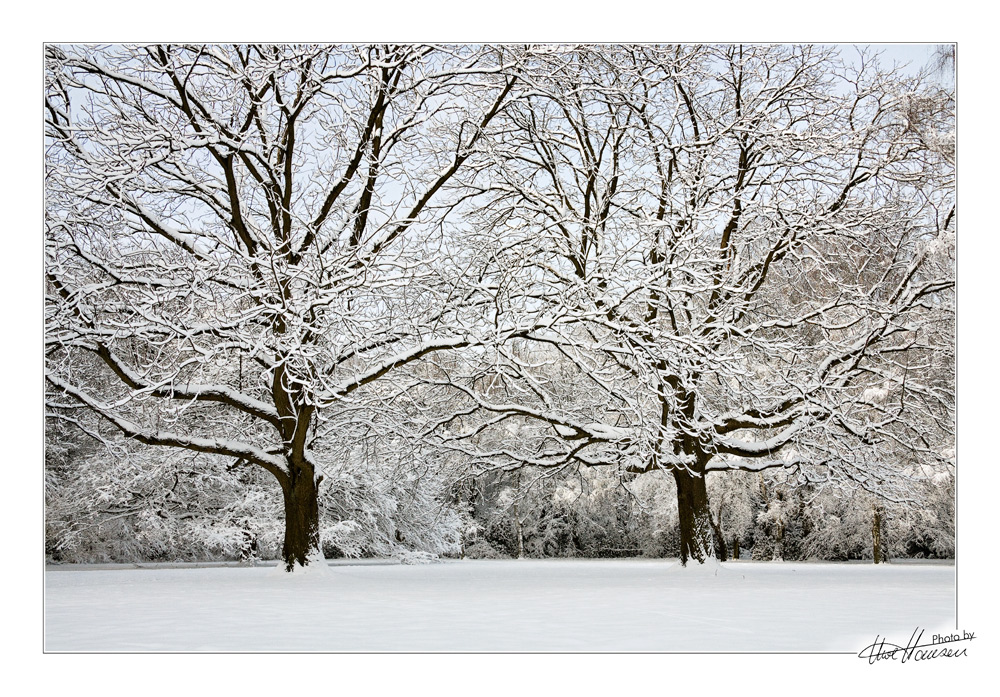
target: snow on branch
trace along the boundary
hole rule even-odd
[[[116,413],[115,409],[93,397],[81,389],[51,374],[47,374],[46,379],[54,386],[85,404],[127,436],[147,445],[170,446],[200,452],[219,454],[252,462],[261,466],[279,477],[286,474],[282,459],[254,446],[238,441],[225,439],[192,437],[158,429],[145,429]]]

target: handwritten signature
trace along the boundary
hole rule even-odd
[[[923,661],[938,658],[953,658],[967,656],[967,647],[957,648],[955,644],[972,640],[976,638],[973,632],[964,631],[950,634],[934,634],[929,643],[922,643],[924,630],[916,628],[905,646],[894,644],[877,635],[875,641],[858,653],[858,658],[867,658],[870,665],[882,661],[897,661],[904,663],[911,661]]]

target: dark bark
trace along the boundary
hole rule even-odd
[[[294,469],[289,481],[282,484],[285,513],[285,533],[282,555],[286,570],[292,572],[296,564],[303,567],[307,566],[319,550],[319,523],[318,484],[311,469]]]
[[[873,563],[878,564],[888,560],[885,558],[882,532],[883,530],[883,520],[880,506],[877,504],[873,504],[872,509],[872,521]]]
[[[713,530],[716,557],[722,562],[727,561],[728,553],[728,548],[726,544],[725,537],[721,526],[722,514],[721,505],[716,517],[710,519]]]
[[[784,560],[784,539],[785,527],[783,519],[779,519],[776,525],[775,534],[775,543],[773,560]]]
[[[715,557],[714,532],[709,509],[705,478],[704,474],[689,471],[685,469],[678,469],[673,472],[677,490],[680,540],[680,556],[682,565],[686,565],[689,559],[693,559],[700,563],[704,563],[706,559]]]

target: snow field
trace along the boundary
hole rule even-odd
[[[292,577],[276,575],[273,568],[132,568],[88,570],[65,567],[49,568],[45,581],[45,647],[47,651],[283,651],[370,652],[391,651],[471,652],[682,651],[836,651],[856,653],[879,635],[906,639],[916,626],[930,630],[954,628],[954,566],[928,564],[726,563],[717,568],[681,568],[671,560],[465,560],[425,565],[331,565],[326,573]]]

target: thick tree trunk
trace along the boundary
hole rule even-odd
[[[714,533],[709,509],[705,478],[703,474],[698,474],[682,469],[673,472],[677,490],[680,539],[680,556],[682,565],[686,565],[689,559],[693,559],[700,563],[715,557]]]
[[[320,557],[318,484],[311,471],[299,471],[290,478],[290,482],[282,486],[284,497],[285,519],[285,533],[282,554],[286,570],[292,572],[296,566],[305,567]]]

